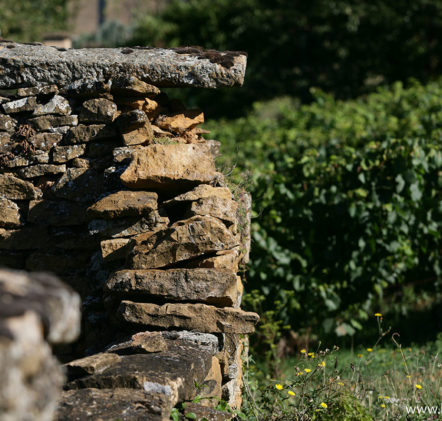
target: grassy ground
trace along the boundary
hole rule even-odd
[[[238,417],[249,420],[328,420],[332,421],[399,420],[431,420],[442,419],[442,362],[440,356],[442,349],[442,334],[438,339],[423,346],[401,347],[398,336],[393,337],[394,341],[389,341],[390,333],[383,332],[380,324],[381,337],[385,340],[366,348],[361,347],[354,350],[337,349],[311,349],[301,350],[297,356],[279,363],[280,373],[277,379],[269,375],[269,365],[250,362],[246,375],[243,413]],[[383,341],[393,343],[391,347],[382,346]]]

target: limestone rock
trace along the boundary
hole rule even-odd
[[[205,379],[201,386],[201,391],[200,396],[207,399],[202,399],[200,402],[201,405],[208,407],[212,407],[217,405],[222,396],[222,391],[221,387],[222,383],[222,377],[220,365],[219,361],[216,357],[212,357],[212,362],[211,367]]]
[[[58,87],[55,85],[51,84],[49,85],[42,85],[23,88],[18,88],[17,91],[17,96],[22,97],[30,96],[43,95],[54,94],[58,93]]]
[[[160,90],[156,87],[145,82],[144,82],[136,77],[133,76],[129,77],[125,77],[113,78],[112,81],[111,92],[118,95],[129,96],[145,96],[149,95],[154,96],[160,94]]]
[[[157,118],[155,123],[159,127],[164,130],[169,131],[176,133],[183,133],[192,128],[200,124],[204,123],[204,113],[200,110],[187,110],[175,113],[172,115],[162,115]]]
[[[211,333],[252,333],[254,330],[254,325],[258,322],[259,318],[257,314],[232,308],[219,308],[203,304],[168,304],[160,305],[145,303],[137,303],[125,300],[119,306],[118,313],[123,321],[140,326],[149,326],[157,328],[179,328]]]
[[[104,262],[108,262],[122,259],[126,258],[130,250],[129,245],[131,239],[121,238],[114,238],[116,239],[105,240],[101,241],[100,245],[101,249],[101,254]]]
[[[147,121],[143,126],[133,129],[127,132],[122,133],[123,140],[125,145],[133,145],[146,144],[150,144],[154,137],[154,133],[151,124]]]
[[[67,369],[67,373],[70,380],[87,375],[91,374],[100,373],[104,371],[104,370],[121,361],[121,358],[117,354],[109,353],[99,353],[93,355],[72,361],[63,366]]]
[[[174,403],[166,393],[147,393],[142,390],[136,390],[129,388],[121,388],[105,389],[88,388],[84,389],[63,391],[54,421],[118,420],[125,421],[168,421],[170,418],[169,414],[174,405]]]
[[[35,97],[28,97],[1,104],[6,114],[13,114],[23,112],[30,112],[34,110],[37,106],[37,102]]]
[[[232,194],[230,190],[226,187],[214,187],[210,185],[206,184],[202,184],[189,191],[179,195],[169,200],[164,202],[165,205],[172,205],[176,204],[180,202],[190,202],[212,197],[217,197],[221,199],[228,200],[232,200]]]
[[[236,202],[231,199],[223,199],[215,196],[197,200],[191,204],[190,215],[212,216],[222,220],[230,224],[234,224],[237,222],[237,218],[238,206]]]
[[[37,150],[48,151],[54,146],[62,140],[63,136],[57,133],[38,133],[32,137],[30,141]]]
[[[112,220],[100,219],[91,220],[88,226],[90,235],[97,235],[102,238],[112,238],[129,237],[142,234],[143,233],[148,233],[151,235],[161,229],[163,229],[167,226],[169,221],[167,217],[161,217],[157,211],[154,211],[145,217],[141,218],[137,217],[127,218],[121,218]]]
[[[148,214],[152,211],[157,209],[157,202],[158,196],[156,193],[143,191],[120,191],[105,197],[90,207],[88,209],[88,214],[94,217],[112,218],[136,216],[142,216]]]
[[[114,353],[122,355],[150,353],[155,353],[165,351],[169,348],[167,340],[163,337],[162,332],[152,332],[146,331],[133,334],[128,340],[109,346],[106,350],[106,352]]]
[[[78,115],[64,115],[60,116],[56,115],[43,115],[45,116],[36,117],[29,120],[29,121],[36,130],[43,131],[48,131],[55,127],[68,126],[78,126]]]
[[[115,103],[104,98],[95,98],[83,102],[81,111],[78,119],[82,122],[105,123],[109,123],[113,121],[117,108]]]
[[[231,306],[235,304],[242,292],[241,283],[238,284],[237,276],[229,271],[206,269],[170,269],[168,270],[121,270],[116,272],[111,276],[106,285],[107,291],[114,295],[130,297],[158,297],[169,301],[191,301],[204,302],[220,306]]]
[[[70,144],[87,143],[93,140],[105,139],[115,137],[116,133],[113,127],[104,124],[86,125],[81,124],[77,126],[70,129],[66,136],[65,140],[66,144]]]
[[[20,217],[19,208],[16,203],[10,200],[0,196],[0,227],[16,227],[21,225]]]
[[[137,149],[142,148],[142,146],[136,145],[134,146],[129,146],[114,148],[113,151],[113,156],[114,162],[119,163],[121,163],[127,160],[131,160],[133,152]]]
[[[135,145],[145,143],[149,143],[153,138],[154,134],[151,125],[147,116],[142,110],[133,110],[122,114],[117,118],[116,123],[122,135],[125,145]]]
[[[188,263],[187,267],[192,268],[207,268],[224,269],[229,270],[234,273],[237,273],[239,268],[239,262],[241,261],[242,255],[239,247],[236,247],[230,250],[216,252],[214,256],[207,257],[203,257],[199,259],[196,259]]]
[[[70,342],[76,339],[80,332],[80,297],[73,291],[54,276],[44,273],[35,273],[29,274],[17,271],[0,270],[0,317],[6,314],[10,316],[19,316],[31,311],[38,315],[45,328],[45,336],[50,343],[59,343]]]
[[[13,132],[16,126],[17,122],[15,119],[7,115],[0,114],[0,131],[2,131]]]
[[[66,172],[66,167],[64,164],[60,165],[48,164],[38,164],[36,165],[30,166],[23,168],[19,170],[19,175],[24,178],[33,178],[38,177],[49,174],[61,174]]]
[[[170,265],[222,250],[230,249],[238,245],[237,240],[226,228],[221,222],[214,218],[210,217],[201,217],[197,216],[186,220],[177,222],[170,227],[153,235],[147,239],[136,243],[132,252],[131,264],[134,269],[145,269],[166,267]]]
[[[37,223],[44,225],[58,226],[75,225],[79,225],[83,223],[86,218],[85,206],[80,205],[80,204],[67,201],[34,200],[33,200],[29,204],[28,222]]]
[[[185,185],[191,183],[210,183],[217,175],[215,164],[208,145],[203,144],[179,144],[161,145],[157,144],[147,146],[134,151],[133,155],[133,159],[129,166],[121,176],[122,183],[130,188],[144,188],[169,187],[172,185]]]
[[[36,188],[34,187],[32,183],[22,180],[10,174],[0,174],[0,195],[8,199],[17,200],[35,199],[41,196],[41,192]]]
[[[53,151],[53,161],[56,163],[65,163],[73,159],[81,156],[85,153],[86,149],[86,145],[82,144],[75,145],[59,146],[55,147]]]
[[[108,81],[99,80],[96,78],[88,78],[83,76],[74,79],[62,88],[60,92],[64,95],[71,97],[80,98],[86,98],[91,97],[93,98],[105,96],[110,94],[110,89],[111,83]]]
[[[38,104],[33,114],[35,116],[39,116],[49,114],[66,115],[71,114],[71,108],[69,104],[68,100],[58,95],[53,95],[55,96],[45,104]]]
[[[219,352],[220,342],[217,336],[209,333],[204,333],[192,331],[181,330],[179,331],[162,331],[161,333],[164,338],[169,341],[173,341],[175,343],[186,346],[189,345],[196,346],[201,349],[213,356]]]

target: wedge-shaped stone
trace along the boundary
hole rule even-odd
[[[155,96],[160,94],[160,90],[156,87],[147,83],[133,76],[129,77],[118,77],[112,79],[111,92],[118,95],[131,96],[141,96],[143,97],[147,95]]]
[[[16,203],[10,200],[0,196],[0,227],[15,227],[20,225],[20,214],[19,209]]]
[[[82,144],[77,145],[56,146],[53,151],[53,161],[56,163],[64,163],[81,156],[85,153],[86,149],[86,145]]]
[[[44,131],[45,130],[47,131],[52,129],[54,127],[70,126],[74,126],[78,125],[78,116],[76,115],[59,116],[53,115],[43,115],[45,116],[36,117],[29,120],[29,121],[33,126],[36,130]]]
[[[158,232],[146,239],[138,242],[135,237],[136,243],[132,251],[131,266],[135,269],[148,269],[165,267],[177,263],[222,250],[230,249],[238,245],[238,241],[226,227],[223,223],[212,217],[203,217],[198,216],[182,221],[178,221],[169,228]]]
[[[65,144],[71,144],[86,143],[95,140],[111,138],[117,136],[117,134],[114,128],[108,125],[101,124],[87,125],[83,125],[81,124],[77,126],[70,129],[66,136],[65,141],[64,139]]]
[[[180,202],[187,202],[198,201],[196,200],[212,197],[217,197],[221,199],[230,200],[232,199],[232,193],[229,188],[225,187],[214,187],[210,185],[206,184],[202,184],[189,191],[179,195],[169,200],[164,202],[165,205],[172,205],[176,204]]]
[[[41,191],[33,186],[33,184],[27,181],[22,180],[16,177],[11,174],[0,174],[0,195],[6,197],[7,199],[18,200],[34,199],[41,196]]]
[[[137,390],[124,388],[106,389],[87,388],[85,389],[64,391],[60,399],[54,421],[76,421],[99,420],[142,421],[166,421],[170,419],[170,412],[175,404],[173,400],[165,393],[147,393],[142,390]]]
[[[192,183],[210,183],[217,175],[213,157],[207,144],[203,143],[199,144],[177,144],[163,145],[155,144],[133,151],[133,160],[121,177],[122,183],[131,188],[158,188],[170,186],[171,184],[180,185]]]
[[[128,131],[122,133],[123,140],[125,145],[129,145],[150,144],[154,137],[154,133],[151,125],[149,121],[146,121],[143,126],[132,129]]]
[[[237,222],[237,218],[238,206],[236,202],[231,199],[225,199],[214,196],[205,198],[196,201],[191,204],[190,215],[212,216],[222,220],[230,224],[234,224]]]
[[[120,361],[101,372],[71,382],[66,385],[67,389],[97,388],[101,389],[116,388],[127,388],[143,390],[147,393],[159,392],[171,398],[174,404],[179,401],[192,399],[198,393],[194,382],[201,383],[210,370],[212,357],[209,353],[194,346],[177,346],[170,350],[158,353],[154,353],[130,355],[122,355]]]
[[[141,326],[148,326],[158,328],[179,328],[211,333],[239,333],[244,334],[254,332],[254,325],[259,321],[259,316],[255,313],[243,311],[239,309],[229,308],[219,308],[203,304],[169,304],[159,305],[147,303],[137,303],[125,300],[121,302],[118,312],[122,320],[129,323]]]
[[[242,255],[239,247],[236,247],[230,250],[217,252],[214,256],[207,257],[203,257],[199,259],[194,260],[188,263],[187,267],[192,268],[206,268],[225,269],[237,274],[239,267],[239,263],[241,259]]]
[[[67,373],[70,380],[87,375],[103,372],[106,369],[119,362],[122,359],[117,354],[109,353],[99,353],[90,356],[72,361],[63,366],[67,369]]]
[[[4,110],[6,114],[12,114],[22,112],[29,112],[34,110],[37,106],[37,102],[35,97],[27,97],[2,104]]]
[[[24,178],[33,178],[38,177],[49,174],[60,174],[66,172],[66,167],[64,164],[60,165],[48,164],[38,164],[36,165],[30,166],[23,168],[19,170],[19,175]]]
[[[102,242],[100,244],[102,257],[104,262],[109,262],[117,260],[125,259],[130,251],[129,244],[131,239],[123,238],[116,238],[114,239],[100,241]]]
[[[159,127],[164,130],[169,131],[176,133],[183,133],[192,128],[200,124],[204,123],[204,113],[200,110],[187,110],[180,112],[178,112],[172,115],[162,115],[158,117],[155,123]]]
[[[201,269],[172,269],[168,270],[122,270],[114,273],[107,283],[106,288],[111,294],[125,297],[160,297],[169,301],[193,301],[204,302],[220,306],[233,306],[237,303],[242,292],[241,284],[238,280],[236,275],[227,270]]]
[[[112,218],[135,216],[143,216],[157,209],[158,194],[152,192],[138,191],[120,191],[105,197],[88,208],[88,214],[93,217]]]
[[[71,113],[71,108],[69,104],[68,100],[59,95],[55,95],[52,99],[45,104],[38,104],[33,114],[36,116],[39,116],[48,114],[67,115]]]
[[[15,119],[7,115],[0,114],[0,131],[2,131],[13,132],[16,126],[17,122]]]
[[[169,348],[171,341],[164,338],[161,332],[151,332],[147,331],[145,332],[140,332],[133,335],[127,340],[123,342],[109,346],[106,350],[108,352],[124,355],[134,354],[155,353],[165,351]]]
[[[95,98],[83,102],[81,112],[80,110],[79,121],[84,122],[109,123],[113,121],[117,108],[116,104],[108,99],[102,98]]]
[[[85,220],[86,213],[85,211],[86,207],[79,204],[66,201],[34,200],[29,203],[28,221],[34,223],[38,223],[42,225],[60,226],[73,225],[81,225]]]

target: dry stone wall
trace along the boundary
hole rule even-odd
[[[69,379],[58,412],[58,420],[85,419],[84,407],[96,417],[119,417],[124,420],[147,419],[168,419],[171,408],[179,402],[190,401],[198,394],[206,397],[204,405],[209,406],[222,396],[233,407],[241,406],[242,356],[247,334],[252,333],[259,316],[240,309],[243,286],[238,274],[239,266],[247,262],[250,242],[249,233],[250,198],[244,191],[234,196],[214,164],[220,143],[202,138],[204,117],[200,110],[190,110],[159,90],[164,86],[218,87],[242,84],[246,59],[242,53],[205,51],[191,48],[164,50],[142,48],[128,49],[67,50],[37,45],[25,45],[1,41],[0,46],[0,265],[12,268],[53,272],[81,294],[83,311],[82,337],[74,346],[58,347],[58,356],[66,361]]]

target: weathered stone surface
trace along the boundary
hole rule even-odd
[[[2,106],[6,114],[13,114],[23,112],[29,112],[34,110],[37,106],[37,102],[35,97],[28,97],[24,98],[2,104]]]
[[[190,215],[212,216],[220,219],[230,224],[234,224],[237,222],[237,218],[238,206],[236,202],[231,199],[225,199],[214,196],[197,200],[191,204]]]
[[[0,131],[2,131],[13,132],[16,126],[17,122],[15,119],[7,115],[0,114]]]
[[[5,164],[4,162],[4,167],[7,168],[14,168],[23,167],[27,165],[29,165],[30,161],[27,159],[21,156],[15,156],[10,159],[6,160]]]
[[[0,227],[14,227],[19,226],[21,222],[20,217],[19,209],[16,203],[8,199],[4,198],[0,196]]]
[[[20,44],[14,44],[13,48],[5,48],[5,43],[0,41],[0,58],[2,77],[0,84],[0,88],[8,88],[22,84],[37,85],[43,83],[52,83],[55,79],[61,87],[80,79],[87,79],[104,82],[113,77],[136,77],[143,81],[158,86],[188,86],[212,88],[241,85],[244,79],[246,63],[246,57],[245,53],[205,51],[194,48],[173,50],[146,48],[129,49],[121,48],[112,49],[106,48],[71,49],[67,51],[60,51],[51,47]]]
[[[113,151],[113,156],[114,162],[119,163],[123,162],[124,161],[132,159],[132,155],[135,150],[141,148],[142,148],[142,146],[136,145],[134,146],[130,146],[114,148]]]
[[[160,94],[160,90],[156,87],[145,82],[133,76],[128,77],[117,77],[112,79],[111,92],[118,95],[129,96],[143,96],[143,97],[148,95],[153,96]]]
[[[166,351],[169,347],[169,341],[164,338],[161,332],[151,332],[148,331],[144,332],[140,332],[133,335],[127,340],[123,342],[109,346],[106,350],[106,352],[110,352],[122,355],[134,354],[151,353]]]
[[[63,97],[58,95],[53,95],[55,96],[45,104],[38,104],[34,111],[33,115],[38,116],[49,114],[66,115],[71,114],[71,108],[69,104],[68,100]]]
[[[143,390],[147,393],[158,393],[168,396],[174,404],[179,401],[192,399],[196,393],[195,380],[198,384],[203,381],[209,371],[212,358],[209,353],[192,346],[177,346],[170,350],[158,353],[153,353],[129,355],[122,355],[120,361],[99,373],[75,380],[67,384],[67,389],[97,388],[101,389],[116,388],[129,388]]]
[[[125,145],[135,145],[144,143],[148,143],[153,139],[154,135],[152,127],[146,114],[144,111],[137,109],[122,114],[116,119],[116,123],[122,135]]]
[[[55,147],[53,151],[53,161],[56,163],[64,163],[81,156],[85,153],[86,149],[86,145],[82,144],[75,145],[59,146]]]
[[[78,115],[64,115],[60,116],[54,115],[43,115],[45,116],[36,117],[29,120],[29,121],[36,130],[43,131],[48,131],[55,127],[68,126],[78,126]]]
[[[24,301],[21,305],[21,309],[14,309],[14,297],[12,303],[2,304],[0,319],[0,381],[2,385],[0,389],[0,420],[5,421],[32,420],[39,421],[50,421],[55,411],[57,398],[61,391],[63,380],[63,373],[55,358],[51,355],[51,351],[43,336],[43,327],[39,316],[34,312],[26,310]],[[6,301],[6,296],[1,295],[0,301]]]
[[[174,403],[166,393],[147,393],[142,390],[138,390],[122,388],[106,389],[86,388],[88,389],[73,390],[63,391],[54,421],[78,421],[99,420],[112,421],[116,420],[127,421],[166,421],[170,419],[169,415]]]
[[[117,108],[116,104],[108,99],[102,98],[95,98],[83,102],[81,112],[80,110],[79,121],[84,122],[109,123],[113,121]]]
[[[37,223],[43,225],[59,226],[74,225],[80,225],[85,221],[86,211],[85,212],[86,207],[76,203],[66,201],[32,200],[29,204],[28,222]]]
[[[64,365],[67,370],[68,377],[70,380],[92,374],[99,373],[121,361],[121,359],[119,355],[111,353],[100,353],[72,361]]]
[[[29,87],[25,88],[21,88],[17,89],[17,96],[22,97],[31,96],[42,95],[46,95],[54,93],[54,94],[58,93],[58,88],[57,86],[52,84],[50,85],[40,85],[38,86]]]
[[[105,240],[101,241],[100,245],[101,249],[101,254],[104,262],[108,262],[122,259],[126,258],[130,251],[129,243],[130,245],[130,239],[122,238],[114,238],[116,239]]]
[[[12,150],[11,134],[9,133],[0,131],[0,152],[1,154],[9,152],[13,151]]]
[[[86,143],[95,140],[111,138],[117,136],[114,128],[108,125],[101,124],[95,125],[83,125],[81,124],[77,126],[72,128],[68,132],[64,141],[67,144],[71,144]]]
[[[17,200],[35,199],[41,196],[41,191],[34,187],[32,183],[22,180],[16,177],[11,174],[0,174],[0,194],[8,199]]]
[[[161,217],[157,211],[153,211],[147,216],[140,219],[139,217],[135,218],[114,219],[114,220],[97,219],[90,221],[88,226],[90,235],[97,235],[103,238],[112,238],[129,237],[143,233],[151,235],[161,229],[163,229],[168,225],[169,221],[167,217]]]
[[[215,409],[207,407],[197,403],[190,402],[184,404],[185,406],[184,413],[184,417],[180,418],[180,421],[183,420],[189,419],[185,414],[193,414],[196,416],[195,420],[218,421],[227,421],[233,419],[234,415],[227,412],[215,410]]]
[[[208,352],[213,356],[219,351],[220,344],[217,336],[209,333],[204,333],[191,331],[181,330],[179,331],[162,331],[161,333],[164,338],[170,341],[173,341],[181,345],[193,345]]]
[[[222,377],[220,365],[219,361],[216,357],[212,357],[212,362],[211,367],[205,379],[201,386],[200,396],[207,399],[202,399],[200,402],[201,405],[208,407],[215,407],[221,398],[222,394],[221,384],[222,386]]]
[[[44,151],[48,151],[54,146],[61,141],[63,135],[56,133],[38,133],[30,139],[30,141],[34,147],[38,150]]]
[[[83,76],[80,78],[75,78],[72,82],[67,85],[63,84],[64,85],[60,92],[64,95],[71,97],[82,98],[94,97],[92,98],[101,97],[102,95],[106,96],[110,94],[110,89],[111,83],[108,81],[97,80],[96,78],[84,78]]]
[[[49,174],[61,174],[66,172],[66,165],[42,164],[35,165],[26,167],[19,170],[19,175],[24,178],[33,178],[38,177]]]
[[[164,186],[169,186],[173,184],[200,183],[209,183],[215,178],[217,174],[214,161],[207,144],[180,144],[162,145],[156,144],[134,151],[132,160],[129,166],[121,176],[122,183],[131,188],[152,188]]]
[[[155,122],[157,126],[164,130],[169,131],[176,133],[183,133],[192,128],[200,124],[204,123],[204,113],[200,110],[187,110],[175,113],[171,115],[162,115],[157,118]]]
[[[216,219],[211,217],[202,217],[198,216],[182,221],[178,221],[169,228],[154,234],[145,240],[137,241],[132,252],[131,264],[134,269],[145,269],[166,267],[170,265],[222,250],[230,249],[238,245],[237,239],[226,229],[225,225]]]
[[[259,318],[257,314],[232,308],[219,308],[203,304],[169,304],[159,305],[147,303],[137,303],[125,300],[123,300],[118,308],[118,312],[122,320],[129,323],[142,326],[149,326],[157,328],[180,328],[200,331],[210,333],[252,333],[254,330],[254,325],[258,322]]]
[[[239,266],[242,256],[240,247],[239,246],[229,250],[216,252],[214,256],[207,257],[203,257],[198,259],[193,260],[187,264],[187,267],[192,268],[208,268],[225,269],[229,270],[234,273],[238,273]]]
[[[88,208],[88,214],[93,217],[114,218],[120,217],[141,216],[148,214],[152,211],[157,209],[157,204],[158,196],[156,193],[143,191],[120,191],[105,197]]]
[[[106,289],[112,294],[129,297],[159,297],[169,301],[191,301],[204,302],[220,306],[232,306],[237,302],[242,290],[241,285],[238,281],[237,276],[229,271],[206,269],[172,269],[168,270],[123,270],[115,272],[107,282]]]
[[[154,133],[151,124],[147,121],[143,126],[135,128],[127,132],[122,132],[123,141],[125,145],[129,145],[150,144],[154,137]]]
[[[206,184],[202,184],[189,191],[179,195],[169,200],[164,202],[165,205],[173,205],[179,202],[187,201],[191,202],[206,198],[213,197],[217,197],[221,199],[228,200],[232,200],[232,194],[230,190],[226,187],[214,187],[210,185]]]
[[[25,272],[0,270],[0,318],[20,316],[28,312],[32,312],[38,315],[45,328],[45,336],[50,343],[59,343],[70,342],[76,339],[80,332],[80,297],[73,291],[54,276],[44,273],[33,273],[29,274]]]

